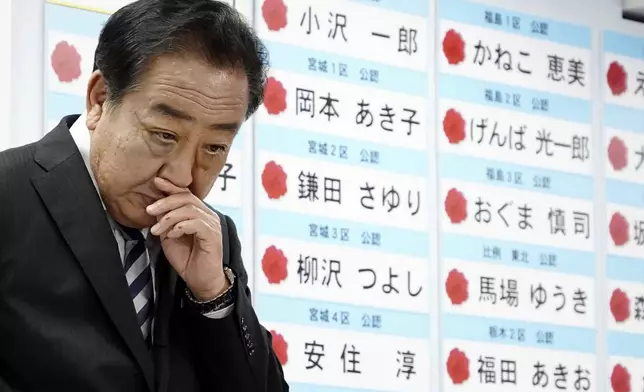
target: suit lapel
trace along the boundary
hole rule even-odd
[[[141,334],[134,312],[130,311],[132,304],[115,239],[98,195],[80,154],[68,129],[79,116],[68,116],[63,119],[59,125],[39,142],[34,158],[37,163],[45,170],[44,174],[32,178],[32,182],[58,227],[64,239],[78,261],[106,311],[143,371],[150,390],[154,389],[154,366]]]
[[[170,373],[170,351],[169,347],[170,343],[169,331],[171,314],[175,304],[173,283],[176,282],[176,278],[172,279],[174,274],[161,250],[157,259],[155,268],[156,280],[157,299],[155,305],[154,340],[153,350],[156,375],[156,384],[159,392],[167,392]]]

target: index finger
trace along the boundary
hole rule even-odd
[[[149,214],[157,216],[164,214],[170,211],[175,210],[186,205],[192,205],[203,211],[208,212],[209,208],[196,196],[189,192],[179,192],[165,197],[157,201],[146,208],[146,210]]]
[[[171,182],[163,178],[159,177],[155,177],[154,182],[155,186],[160,190],[170,195],[174,194],[190,192],[187,188],[182,188],[177,186]]]

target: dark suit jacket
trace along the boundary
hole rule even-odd
[[[161,255],[156,268],[158,293],[153,349],[147,349],[137,324],[115,240],[99,197],[68,129],[79,116],[68,116],[51,132],[38,142],[0,153],[0,391],[103,391],[108,392],[161,391],[180,392],[203,391],[288,391],[279,362],[272,350],[271,335],[260,325],[252,307],[246,272],[242,264],[240,244],[233,221],[221,214],[224,261],[237,275],[237,299],[234,313],[223,319],[209,319],[184,306],[184,284]]]

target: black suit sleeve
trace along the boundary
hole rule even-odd
[[[0,379],[0,392],[14,392],[15,390],[10,387],[1,377]]]
[[[237,295],[234,313],[222,319],[211,319],[187,309],[183,310],[189,320],[190,331],[193,335],[193,349],[195,353],[195,368],[202,391],[230,391],[287,392],[289,388],[285,380],[281,365],[272,348],[271,334],[261,326],[251,304],[251,294],[248,284],[248,277],[241,258],[241,246],[233,220],[220,214],[226,221],[222,223],[222,230],[227,229],[227,234],[223,233],[224,242],[228,238],[228,252],[224,251],[224,261],[228,260],[227,266],[235,273],[237,279],[236,284]]]

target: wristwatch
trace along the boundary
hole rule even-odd
[[[230,284],[227,290],[214,299],[207,301],[200,301],[196,299],[187,286],[185,289],[185,294],[187,298],[189,306],[202,314],[205,314],[217,311],[225,308],[235,303],[235,292],[236,294],[235,286],[236,278],[233,271],[229,267],[224,267],[224,273]]]

